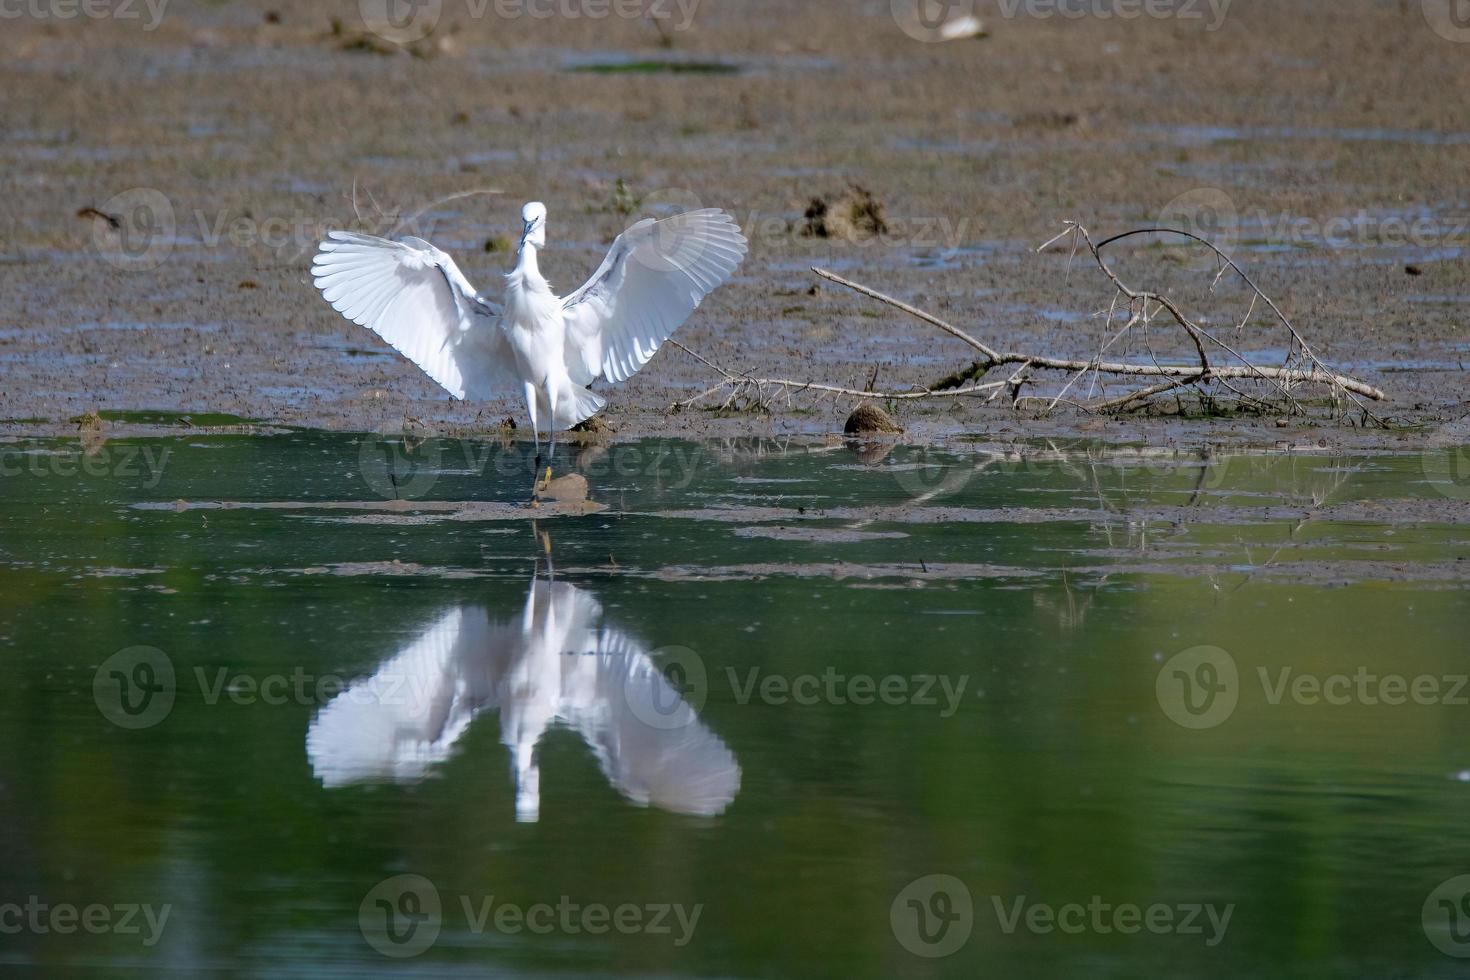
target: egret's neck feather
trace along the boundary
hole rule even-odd
[[[512,286],[536,292],[550,292],[550,287],[539,269],[536,246],[529,241],[522,244],[516,265],[509,277]]]

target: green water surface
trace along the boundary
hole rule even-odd
[[[1469,971],[1470,857],[1470,610],[1463,571],[1470,547],[1452,455],[1215,454],[1037,446],[998,455],[834,444],[638,442],[573,452],[604,511],[577,517],[522,507],[531,475],[526,446],[311,433],[247,436],[189,433],[177,438],[81,442],[11,439],[0,456],[0,965],[6,973],[322,976],[406,975],[1450,977]]]

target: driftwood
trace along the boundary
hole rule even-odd
[[[675,343],[722,376],[720,382],[673,407],[690,408],[723,393],[724,399],[716,408],[769,410],[778,396],[792,397],[803,393],[888,401],[911,401],[982,396],[990,402],[1009,390],[1013,405],[1044,401],[1043,415],[1065,401],[1065,395],[1091,372],[1095,378],[1163,379],[1114,397],[1066,404],[1094,413],[1139,409],[1160,395],[1191,386],[1204,395],[1209,384],[1222,386],[1240,401],[1277,411],[1304,412],[1294,392],[1303,385],[1326,388],[1339,408],[1349,399],[1372,421],[1383,423],[1361,399],[1383,400],[1386,396],[1379,388],[1329,369],[1279,308],[1233,260],[1207,239],[1174,229],[1151,228],[1128,231],[1096,243],[1080,223],[1068,221],[1062,233],[1042,245],[1038,252],[1070,236],[1074,254],[1084,244],[1115,292],[1106,314],[1109,330],[1122,318],[1123,322],[1091,360],[1065,358],[1033,353],[1000,351],[962,329],[923,310],[823,269],[813,268],[813,274],[907,313],[968,345],[979,356],[973,365],[940,385],[885,392],[780,378],[760,378],[728,370]],[[1203,245],[1221,263],[1211,288],[1229,271],[1247,286],[1253,298],[1239,326],[1247,324],[1261,303],[1288,334],[1288,356],[1280,367],[1254,364],[1187,314],[1178,304],[1163,294],[1127,286],[1106,262],[1102,251],[1113,243],[1145,234],[1173,234]],[[1187,335],[1198,357],[1195,363],[1161,364],[1151,353],[1149,363],[1102,360],[1109,348],[1137,327],[1145,330],[1162,313]],[[1035,370],[1068,371],[1072,376],[1053,397],[1020,394]],[[1016,366],[1004,381],[978,381],[994,368]],[[1249,382],[1265,392],[1252,394],[1238,382]]]

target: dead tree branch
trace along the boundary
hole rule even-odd
[[[1065,358],[1027,352],[1001,351],[931,313],[824,269],[812,268],[813,274],[892,307],[955,337],[979,355],[975,365],[954,377],[974,382],[964,386],[916,387],[906,391],[883,392],[779,378],[758,378],[728,370],[676,344],[721,375],[723,380],[689,399],[676,403],[674,409],[690,408],[724,393],[719,409],[753,408],[767,411],[779,394],[789,399],[806,392],[865,400],[909,401],[980,396],[991,402],[1009,389],[1012,403],[1047,402],[1043,415],[1063,403],[1091,412],[1115,412],[1140,408],[1159,395],[1192,386],[1207,398],[1206,386],[1214,381],[1242,402],[1265,408],[1277,407],[1262,396],[1249,393],[1231,382],[1254,381],[1268,387],[1288,411],[1303,412],[1294,391],[1305,384],[1326,387],[1337,401],[1347,397],[1377,423],[1387,424],[1367,409],[1361,398],[1381,401],[1387,397],[1378,387],[1329,369],[1286,315],[1227,254],[1201,236],[1166,228],[1136,229],[1095,242],[1080,222],[1067,221],[1062,232],[1038,248],[1038,252],[1071,235],[1073,256],[1084,244],[1115,293],[1105,314],[1110,328],[1126,316],[1121,328],[1110,336],[1092,359]],[[1259,302],[1264,304],[1289,336],[1288,356],[1282,366],[1258,366],[1189,315],[1168,295],[1127,285],[1105,260],[1103,250],[1116,242],[1146,234],[1173,234],[1205,246],[1221,263],[1210,289],[1228,272],[1233,272],[1251,293],[1250,308],[1236,326],[1237,333],[1248,324]],[[1162,311],[1183,332],[1197,355],[1197,363],[1161,364],[1154,353],[1148,325]],[[1161,382],[1088,404],[1064,399],[1064,395],[1091,372],[1094,387],[1103,375],[1129,379],[1164,378]],[[1037,369],[1067,372],[1072,376],[1055,396],[1019,395],[1021,385],[1033,383],[1029,373]],[[1149,353],[1149,363],[1101,359],[1114,343],[1137,328]],[[984,373],[1003,365],[1019,365],[1006,381],[979,382]]]

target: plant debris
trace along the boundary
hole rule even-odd
[[[834,238],[851,241],[875,237],[887,233],[889,229],[885,216],[885,206],[867,188],[854,184],[832,202],[815,196],[804,214],[806,222],[802,229],[803,237]]]

